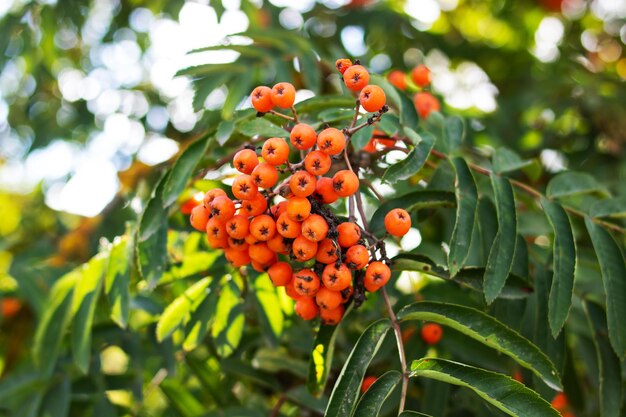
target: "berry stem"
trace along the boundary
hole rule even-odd
[[[357,97],[355,104],[355,111],[353,119],[349,128],[349,129],[353,128],[356,124],[358,118],[360,107],[360,101]]]
[[[272,114],[279,117],[289,120],[295,123],[297,123],[297,119],[293,117],[283,114],[274,110],[270,110],[268,113]]]
[[[292,104],[291,109],[293,116],[293,120],[296,125],[297,123],[298,125],[299,121],[298,117],[297,112],[294,106]]]
[[[401,365],[402,379],[401,395],[398,413],[403,413],[405,404],[409,379],[409,375],[407,370],[407,366],[404,346],[399,322],[394,312],[388,295],[384,285],[380,290],[383,297],[394,332],[397,344],[399,357]]]

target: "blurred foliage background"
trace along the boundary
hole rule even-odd
[[[183,359],[170,343],[154,344],[154,319],[170,301],[188,287],[188,282],[161,283],[163,292],[147,294],[140,285],[133,300],[132,332],[113,328],[105,317],[96,316],[96,339],[104,349],[93,367],[103,366],[102,372],[81,378],[76,370],[59,373],[54,380],[33,376],[29,349],[51,287],[61,276],[87,260],[135,224],[162,172],[189,143],[234,117],[235,111],[250,106],[243,98],[256,83],[293,79],[299,89],[298,100],[337,90],[330,63],[342,56],[357,58],[373,72],[383,74],[392,69],[408,70],[424,61],[433,71],[432,92],[442,100],[443,111],[467,117],[467,143],[478,158],[492,155],[495,147],[507,146],[529,161],[523,179],[541,189],[551,174],[567,169],[590,172],[621,201],[626,197],[626,54],[626,3],[613,0],[389,0],[265,1],[239,0],[183,1],[71,0],[43,1],[0,0],[0,299],[3,307],[0,322],[0,375],[19,374],[23,382],[11,394],[14,404],[0,403],[0,414],[38,415],[40,407],[71,391],[73,416],[92,409],[94,415],[193,415],[194,400],[187,398],[183,384],[195,391],[199,384],[238,384],[230,375],[214,381],[182,370],[159,392],[162,370],[175,375]],[[174,227],[168,236],[171,260],[200,244],[180,242],[184,219],[174,212]],[[281,394],[266,388],[260,393],[242,383],[237,394],[264,408]],[[297,325],[288,332],[286,345],[304,354],[312,341]],[[205,351],[185,360],[218,368]],[[211,161],[226,153],[217,140],[208,147]],[[277,366],[277,351],[261,350],[270,367]],[[261,344],[254,328],[243,336],[252,345]],[[201,398],[205,403],[230,404],[230,398]],[[216,259],[201,259],[200,265],[225,268]],[[36,401],[24,402],[19,393],[30,395],[41,386]],[[297,363],[287,378],[299,379],[302,363]],[[362,314],[376,316],[377,303]],[[262,48],[244,48],[255,40]]]

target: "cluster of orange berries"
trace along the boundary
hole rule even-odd
[[[440,111],[440,104],[437,98],[427,91],[419,91],[414,95],[413,100],[415,108],[421,118],[426,118],[434,111]],[[423,89],[430,85],[431,81],[431,71],[427,66],[420,64],[415,67],[410,73],[410,77],[414,84],[420,88]],[[402,70],[393,70],[388,73],[387,78],[390,83],[399,89],[405,91],[407,88],[407,76]]]
[[[333,157],[345,152],[348,145],[346,132],[329,126],[318,134],[312,126],[297,122],[290,130],[289,143],[281,138],[268,138],[261,147],[259,156],[255,147],[249,146],[234,154],[233,167],[241,173],[232,182],[232,198],[222,189],[212,189],[206,193],[201,204],[191,210],[190,222],[195,229],[206,232],[211,247],[223,250],[228,261],[235,267],[250,266],[260,272],[267,272],[274,286],[285,286],[286,293],[295,300],[295,311],[302,319],[311,320],[319,315],[325,324],[337,324],[343,316],[346,304],[356,293],[364,296],[364,291],[375,292],[388,282],[391,276],[382,241],[369,242],[365,231],[351,218],[342,222],[328,206],[341,198],[352,198],[359,189],[359,176],[348,166],[333,170],[333,176],[327,176],[333,167]],[[380,111],[385,105],[384,93],[378,86],[368,85],[369,75],[361,65],[344,65],[347,60],[342,60],[341,71],[349,89],[360,92],[360,103],[366,111]],[[296,91],[291,84],[282,82],[272,88],[261,86],[254,89],[251,95],[252,106],[262,115],[275,107],[292,108]],[[406,234],[411,226],[410,214],[402,209],[393,209],[385,216],[385,225],[390,235],[399,236]],[[305,157],[297,163],[289,161],[291,146]],[[279,184],[280,173],[288,174]],[[282,197],[282,201],[274,203],[274,197]],[[378,249],[381,255],[380,260],[375,256]]]

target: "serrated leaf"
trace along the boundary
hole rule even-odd
[[[549,310],[548,314],[549,322],[553,337],[558,335],[567,318],[571,305],[576,265],[576,248],[572,229],[569,217],[565,211],[558,203],[550,201],[542,197],[541,204],[552,227],[554,232],[553,251],[553,276],[549,299]]]
[[[211,281],[211,278],[203,278],[185,291],[182,295],[178,296],[174,301],[167,306],[161,315],[157,323],[156,330],[157,341],[161,342],[172,334],[183,322],[191,312],[193,312],[207,295],[207,289]]]
[[[167,208],[176,201],[179,195],[183,192],[188,181],[194,170],[204,155],[208,147],[209,142],[209,138],[203,137],[192,144],[182,152],[173,166],[164,185],[163,193],[162,197],[164,208]]]
[[[372,124],[361,129],[351,136],[351,141],[355,149],[358,150],[362,149],[369,141],[372,138],[375,126]],[[357,125],[367,121],[367,117],[358,120]]]
[[[149,200],[140,220],[138,232],[138,237],[136,245],[137,263],[140,274],[148,283],[151,288],[156,284],[163,274],[167,258],[167,230],[168,226],[167,213],[164,208],[160,195],[156,195]]]
[[[416,111],[413,101],[403,93],[399,95],[401,105],[399,118],[402,128],[408,128],[416,130],[419,123],[419,118]]]
[[[321,110],[325,110],[331,108],[339,108],[354,109],[355,105],[355,99],[342,95],[320,95],[302,101],[294,105],[298,113],[302,114],[305,113],[309,113]]]
[[[378,206],[369,223],[369,231],[375,235],[382,236],[385,232],[384,217],[391,209],[400,207],[410,212],[426,208],[453,207],[457,204],[453,193],[445,191],[424,190],[420,190],[388,200]]]
[[[221,146],[225,145],[230,138],[235,129],[235,123],[231,120],[223,120],[218,126],[216,134],[216,139],[219,145]]]
[[[505,375],[442,359],[432,358],[424,358],[412,362],[410,368],[412,377],[425,377],[469,388],[485,400],[508,415],[518,417],[560,417],[560,414],[535,392],[522,384]]]
[[[301,72],[303,76],[306,86],[315,93],[320,92],[321,81],[321,77],[317,58],[314,52],[307,47],[299,56]]]
[[[532,164],[532,160],[523,160],[518,154],[508,148],[502,147],[497,148],[493,157],[493,168],[494,172],[500,174],[517,170],[525,167]]]
[[[323,122],[329,123],[346,120],[351,120],[354,116],[354,109],[336,108],[330,108],[320,112],[317,118]]]
[[[603,283],[606,296],[608,331],[609,338],[614,350],[620,358],[626,357],[626,327],[622,321],[626,316],[626,267],[623,255],[618,245],[609,232],[593,222],[589,217],[585,217],[585,223],[588,231],[600,265]]]
[[[43,375],[50,376],[53,370],[60,351],[61,343],[71,319],[72,296],[76,284],[81,277],[81,273],[77,268],[62,277],[54,284],[51,290],[42,316],[40,320],[34,337],[33,352],[33,357],[35,364],[41,371]]]
[[[243,72],[228,85],[228,92],[221,111],[222,118],[229,121],[232,117],[237,106],[243,101],[245,97],[251,93],[253,80],[252,81],[253,72],[249,68],[248,71]]]
[[[265,138],[274,137],[286,138],[290,135],[287,131],[275,125],[266,119],[259,117],[241,124],[238,128],[239,132],[246,136],[252,137],[257,135]]]
[[[234,282],[228,281],[222,288],[218,302],[214,321],[211,332],[218,355],[222,357],[230,356],[239,345],[243,332],[244,321],[243,308],[243,304],[240,298],[240,290]]]
[[[182,348],[186,351],[191,351],[201,344],[210,329],[213,322],[217,306],[218,296],[216,289],[220,281],[214,280],[209,287],[209,292],[204,299],[192,313],[190,318],[185,327],[185,337]]]
[[[364,417],[377,417],[384,403],[391,394],[395,388],[402,380],[402,374],[397,371],[388,371],[377,379],[362,396],[358,403],[353,416]]]
[[[546,194],[548,198],[557,198],[582,194],[598,192],[606,195],[606,190],[598,183],[594,177],[589,174],[570,171],[566,171],[558,174],[548,182]]]
[[[608,329],[604,311],[601,306],[591,301],[585,300],[583,304],[586,315],[593,334],[592,338],[596,348],[599,371],[598,377],[600,384],[600,408],[602,417],[617,417],[621,415],[620,411],[622,403],[622,383],[620,359],[615,354],[607,338]]]
[[[331,394],[328,406],[325,413],[325,417],[350,417],[353,413],[359,393],[362,381],[368,366],[382,343],[387,332],[391,326],[389,321],[385,319],[377,321],[372,324],[364,331],[349,355],[344,365]]]
[[[199,112],[204,110],[206,100],[209,95],[216,89],[227,83],[234,74],[229,72],[230,73],[223,73],[219,75],[197,79],[192,82],[194,93],[192,104],[195,112]]]
[[[590,216],[595,217],[626,218],[626,197],[617,197],[615,198],[600,200],[594,203],[590,208],[589,212]]]
[[[450,116],[445,119],[444,136],[444,142],[448,153],[451,153],[457,150],[461,145],[464,140],[465,136],[465,124],[464,120],[460,117],[456,116]]]
[[[513,262],[516,245],[517,227],[517,220],[515,203],[513,191],[511,185],[507,179],[491,173],[491,181],[494,192],[496,206],[498,225],[498,232],[494,240],[490,251],[485,273],[484,282],[485,299],[489,305],[496,299],[502,289],[511,270]]]
[[[100,253],[94,257],[80,268],[81,277],[76,284],[73,295],[72,308],[73,321],[71,335],[71,347],[74,361],[80,370],[85,374],[88,372],[90,359],[91,347],[92,327],[96,304],[98,300],[103,281],[104,273],[108,258],[108,253]]]
[[[555,390],[562,390],[562,385],[556,368],[545,354],[535,345],[519,334],[494,318],[478,310],[464,306],[438,302],[425,301],[415,303],[405,307],[398,312],[397,316],[399,320],[424,320],[439,323],[450,327],[510,357],[519,364],[529,369]]]
[[[110,309],[110,317],[116,324],[122,328],[126,328],[128,320],[130,305],[130,295],[129,291],[130,279],[130,265],[133,245],[132,240],[128,235],[124,235],[115,239],[111,248],[108,264],[105,273],[105,292]]]
[[[218,76],[225,73],[229,74],[242,73],[250,70],[245,65],[239,64],[232,63],[228,64],[205,64],[188,67],[178,70],[175,76],[181,76],[186,75],[196,77],[207,77]]]
[[[273,285],[267,274],[262,274],[252,279],[252,294],[254,298],[259,320],[261,324],[264,334],[269,343],[273,346],[277,346],[280,337],[283,331],[284,323],[284,317],[276,291],[276,289]]]
[[[478,201],[478,194],[476,185],[471,172],[467,164],[462,158],[456,157],[451,160],[456,174],[455,192],[457,203],[456,220],[453,232],[449,244],[450,250],[448,258],[448,265],[452,278],[463,267],[468,256],[474,227],[476,221]]]
[[[434,139],[430,134],[425,133],[421,136],[409,128],[405,128],[405,134],[416,144],[407,155],[406,158],[388,167],[383,176],[383,180],[392,184],[400,180],[406,179],[417,173],[423,166],[429,156],[434,144]]]
[[[438,265],[432,260],[425,256],[417,254],[400,254],[392,259],[392,271],[400,272],[405,271],[416,271],[439,278],[456,282],[476,291],[483,293],[483,280],[485,269],[476,267],[469,267],[461,269],[455,277],[451,277],[448,271],[442,266]],[[500,294],[500,298],[515,299],[526,298],[532,290],[527,282],[518,276],[510,273],[505,286]]]

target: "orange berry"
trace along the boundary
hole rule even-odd
[[[363,66],[359,65],[353,65],[346,70],[343,74],[343,78],[347,88],[353,91],[358,91],[365,87],[369,82],[370,77],[368,72]]]
[[[568,400],[566,394],[562,392],[558,392],[555,396],[551,402],[552,407],[559,411],[564,411],[567,409],[568,405]]]
[[[336,155],[340,153],[344,150],[345,146],[345,137],[342,131],[335,128],[330,127],[330,128],[325,129],[318,135],[317,140],[317,145],[319,149],[326,153],[330,155]]]
[[[272,88],[270,97],[273,104],[279,107],[284,109],[292,107],[294,103],[296,91],[293,85],[289,83],[285,82],[280,82]]]
[[[309,260],[316,256],[318,246],[318,242],[312,242],[301,235],[296,237],[292,244],[292,252],[296,260],[300,262],[304,262]]]
[[[313,147],[316,143],[317,135],[314,128],[307,124],[301,123],[295,125],[290,133],[290,141],[293,146],[297,149],[302,150],[307,150]]]
[[[206,225],[209,219],[209,212],[201,205],[197,205],[192,211],[190,217],[190,223],[196,230],[201,231],[206,231]]]
[[[258,188],[255,183],[251,176],[247,175],[238,175],[233,182],[232,187],[232,191],[234,196],[238,199],[245,200],[249,200],[255,197],[258,192]]]
[[[302,223],[302,236],[314,242],[318,242],[326,238],[329,228],[327,221],[321,215],[315,214],[310,214]]]
[[[295,313],[304,320],[311,320],[315,318],[319,314],[319,309],[311,297],[301,297],[297,299],[294,308]]]
[[[375,138],[372,137],[369,141],[362,149],[364,151],[370,153],[374,153],[377,151],[376,146],[376,142]]]
[[[252,91],[251,96],[251,101],[254,108],[259,112],[265,113],[271,110],[274,105],[272,101],[271,96],[272,91],[269,87],[265,86],[258,86]]]
[[[428,67],[422,64],[421,64],[412,69],[411,75],[413,82],[418,86],[422,88],[430,84],[431,80],[431,73]]]
[[[239,251],[235,249],[225,249],[224,252],[226,259],[235,267],[241,267],[246,265],[250,263],[251,259],[247,252]]]
[[[219,196],[222,196],[227,197],[227,195],[225,191],[219,188],[216,188],[211,190],[207,191],[203,199],[203,203],[204,207],[208,210],[210,210],[210,205],[215,198]]]
[[[278,254],[283,254],[285,255],[289,253],[290,247],[290,240],[284,237],[279,234],[275,234],[275,236],[269,240],[267,242],[268,247],[274,252]]]
[[[211,248],[216,249],[225,249],[229,248],[229,242],[228,238],[223,238],[221,239],[212,237],[211,235],[207,234],[207,240]]]
[[[332,239],[327,238],[319,242],[317,251],[316,256],[316,260],[321,263],[326,264],[330,264],[336,262],[338,258],[337,249],[338,249],[337,245]]]
[[[379,288],[385,285],[389,280],[391,276],[391,272],[389,267],[383,263],[379,261],[374,261],[369,264],[366,270],[364,281],[365,283],[370,285],[370,287],[377,287]]]
[[[295,289],[293,277],[285,286],[285,291],[288,296],[294,300],[298,300],[301,298],[306,298],[297,293]]]
[[[252,234],[248,234],[244,239],[249,245],[254,245],[258,243],[261,243],[261,241],[257,240]]]
[[[340,292],[333,291],[325,287],[321,287],[318,291],[315,297],[315,300],[318,306],[322,309],[334,309],[339,306],[343,303],[343,299]]]
[[[357,244],[361,238],[361,228],[357,224],[350,222],[345,222],[340,224],[337,228],[338,234],[338,241],[339,245],[343,248],[348,248]]]
[[[276,219],[282,215],[284,213],[286,213],[287,207],[287,201],[281,201],[281,202],[271,207],[270,210],[271,215]]]
[[[431,94],[427,92],[420,92],[415,95],[414,100],[414,104],[417,111],[421,118],[427,118],[431,112],[436,111],[440,111],[440,104],[438,100]]]
[[[333,177],[333,188],[336,194],[341,197],[348,197],[354,194],[359,188],[359,180],[356,174],[351,170],[339,170]]]
[[[271,239],[275,235],[276,231],[276,225],[274,219],[268,215],[265,214],[254,217],[251,221],[249,226],[250,234],[260,241],[267,241]]]
[[[387,76],[388,81],[397,88],[401,90],[405,90],[407,85],[406,84],[406,78],[405,73],[399,70],[392,70]]]
[[[333,183],[332,179],[327,177],[322,177],[317,180],[316,191],[315,189],[314,197],[320,201],[325,204],[331,204],[338,200],[339,196],[337,194],[334,190]]]
[[[271,260],[275,258],[276,254],[268,247],[266,243],[262,242],[261,243],[251,244],[248,249],[248,253],[251,259],[261,264],[268,264]]]
[[[218,220],[214,217],[208,220],[206,227],[206,232],[209,237],[213,239],[222,240],[227,240],[229,236],[226,231],[226,227],[224,223]]]
[[[320,150],[316,150],[311,152],[307,154],[304,160],[304,166],[307,172],[311,174],[316,176],[320,176],[326,174],[330,170],[332,163],[331,157],[326,153]]]
[[[361,91],[359,96],[360,104],[366,111],[371,112],[376,112],[380,110],[386,103],[386,96],[382,88],[378,86],[374,85],[366,85]]]
[[[385,215],[384,222],[387,232],[394,236],[404,236],[409,230],[411,226],[411,219],[409,214],[405,209],[397,208],[390,211]]]
[[[298,237],[301,233],[301,223],[290,218],[287,213],[282,213],[278,218],[276,222],[276,228],[278,233],[283,237],[292,239]]]
[[[226,231],[228,235],[236,239],[244,239],[249,233],[249,221],[247,217],[243,215],[239,214],[234,216],[226,222]]]
[[[191,211],[202,202],[197,201],[195,198],[189,198],[181,204],[180,209],[181,213],[184,215],[191,215]]]
[[[344,304],[348,302],[351,298],[354,292],[354,289],[352,285],[349,285],[347,288],[339,292],[342,296],[342,299]]]
[[[351,60],[349,59],[344,58],[342,59],[338,59],[335,64],[336,67],[338,71],[342,74],[344,74],[347,69],[353,65]]]
[[[250,174],[253,170],[259,163],[257,154],[254,150],[248,149],[243,149],[236,153],[233,159],[233,164],[234,168],[241,172],[245,174]]]
[[[284,164],[288,160],[289,154],[289,146],[286,141],[280,138],[268,138],[264,143],[262,149],[262,156],[267,163],[274,166],[278,166]]]
[[[249,243],[244,239],[246,238],[240,239],[236,239],[232,237],[229,237],[228,240],[229,248],[241,251],[246,251],[246,254],[249,246]]]
[[[7,297],[2,299],[1,306],[0,308],[2,317],[9,318],[14,317],[18,313],[21,308],[22,304],[21,304],[20,300],[14,297]]]
[[[261,214],[265,212],[268,204],[266,199],[261,193],[257,193],[252,199],[248,200],[241,200],[242,207],[239,213],[245,216],[256,216]]]
[[[269,189],[275,185],[278,179],[278,173],[277,169],[273,165],[263,162],[256,166],[252,171],[251,176],[254,182],[257,186],[265,189]]]
[[[364,281],[364,286],[367,292],[373,293],[379,290],[381,286],[377,285],[374,283],[370,281]]]
[[[377,378],[373,376],[367,376],[363,379],[361,387],[361,393],[364,394],[371,386],[375,381],[376,383]]]
[[[302,296],[311,297],[315,296],[319,289],[321,284],[320,280],[316,273],[309,269],[303,269],[294,273],[293,276],[295,290]]]
[[[345,262],[348,267],[352,269],[362,269],[368,264],[370,255],[366,247],[358,244],[351,247],[347,250],[345,258]]]
[[[422,327],[421,332],[421,336],[425,343],[430,344],[428,345],[433,345],[439,342],[442,337],[443,333],[443,329],[439,324],[435,323],[427,323]]]
[[[267,263],[261,263],[257,261],[253,260],[251,260],[251,265],[253,269],[260,273],[266,272],[267,269],[274,263],[275,263],[275,257],[274,260],[272,260]]]
[[[345,264],[342,264],[337,268],[335,264],[328,264],[324,269],[322,275],[322,279],[325,286],[329,289],[335,291],[341,291],[348,287],[351,283],[352,279],[352,274],[350,270]]]
[[[274,286],[284,286],[288,284],[292,280],[292,276],[293,272],[291,267],[289,263],[285,262],[277,262],[270,267],[267,272]]]
[[[302,197],[306,197],[310,195],[315,191],[317,182],[316,177],[306,171],[302,170],[294,173],[291,178],[289,182],[289,186],[291,191],[295,196]]]
[[[217,196],[212,201],[209,206],[211,216],[221,222],[225,222],[234,216],[235,212],[235,207],[234,203],[231,199],[226,196]]]
[[[311,204],[309,200],[305,197],[292,197],[287,201],[286,206],[286,212],[290,219],[297,221],[302,221],[306,219],[309,215],[311,210]]]
[[[343,305],[339,305],[339,306],[333,309],[320,309],[320,316],[324,324],[333,326],[339,324],[344,315],[345,309]]]

